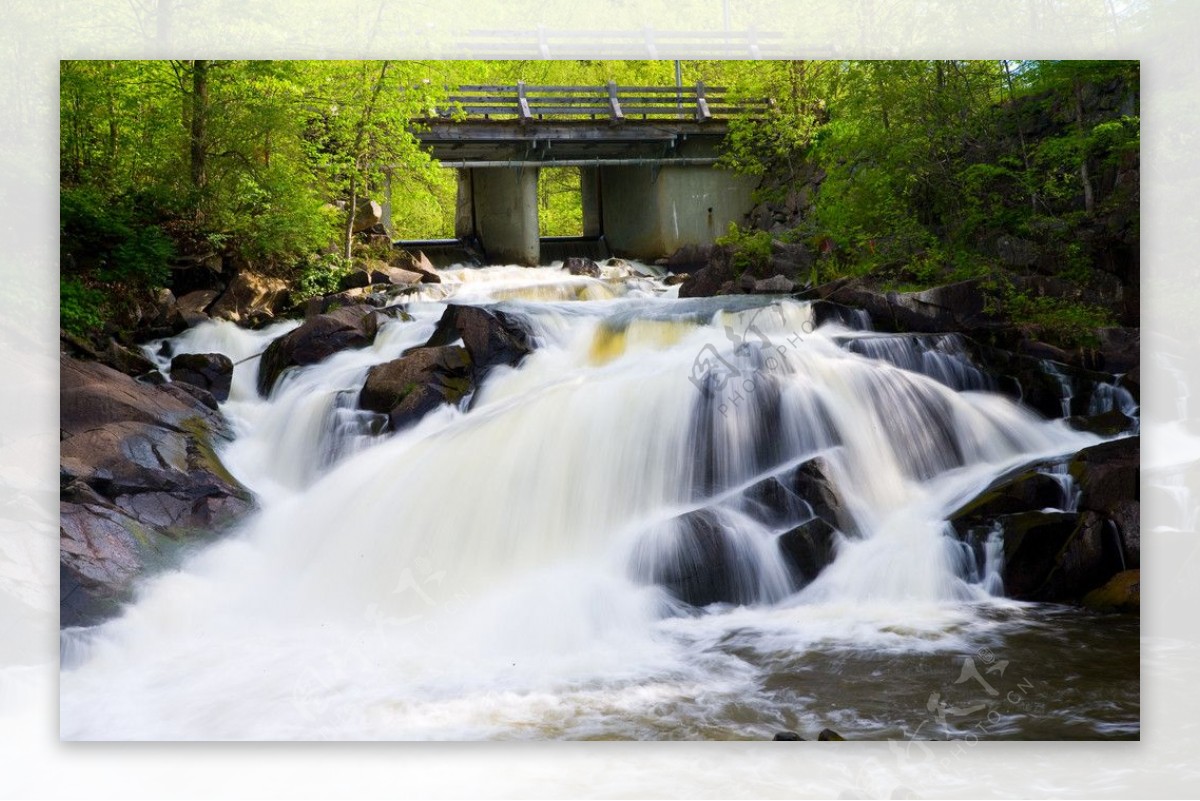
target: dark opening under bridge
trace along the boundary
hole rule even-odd
[[[687,244],[707,244],[726,232],[730,222],[740,222],[750,209],[753,180],[716,167],[729,119],[737,114],[764,115],[772,105],[766,100],[732,100],[724,87],[688,86],[532,86],[519,83],[506,86],[461,86],[451,93],[445,106],[419,122],[417,136],[444,167],[458,169],[455,233],[460,240],[475,242],[491,263],[538,264],[541,255],[537,202],[538,169],[545,167],[576,167],[580,172],[584,237],[601,239],[615,255],[646,260],[662,257]]]

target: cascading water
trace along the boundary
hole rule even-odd
[[[881,737],[900,732],[912,721],[851,690],[853,671],[795,685],[795,677],[857,652],[864,670],[877,658],[921,660],[980,647],[1026,625],[1025,607],[998,598],[1002,544],[989,537],[982,573],[944,523],[955,506],[1007,470],[1099,441],[984,391],[985,379],[951,340],[894,343],[832,323],[816,328],[807,303],[747,297],[685,300],[646,275],[568,276],[555,268],[446,270],[443,283],[405,300],[409,318],[386,321],[372,346],[286,373],[268,400],[255,394],[256,355],[293,323],[254,333],[220,323],[201,325],[171,342],[172,352],[224,352],[238,363],[226,412],[238,437],[221,454],[230,470],[258,495],[262,511],[174,571],[149,578],[121,617],[83,634],[65,632],[61,714],[63,736],[72,739],[241,738],[545,738],[756,737],[818,719],[818,708],[846,709],[841,728]],[[517,367],[494,368],[466,410],[444,406],[404,431],[379,437],[376,418],[353,407],[367,369],[427,340],[447,301],[496,304],[525,321],[539,347]],[[835,490],[844,507],[827,539],[829,565],[805,574],[784,548],[815,543],[820,503],[795,483],[815,475]]]

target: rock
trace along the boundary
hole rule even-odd
[[[138,350],[123,345],[110,337],[106,345],[99,347],[92,342],[64,331],[60,331],[60,341],[65,352],[99,362],[126,375],[137,377],[155,375],[157,367]]]
[[[1114,409],[1097,415],[1085,416],[1076,415],[1065,419],[1066,424],[1075,430],[1087,432],[1107,437],[1126,432],[1132,429],[1134,422],[1119,410]]]
[[[1045,509],[1064,509],[1068,504],[1061,484],[1053,478],[1035,469],[1028,469],[1014,475],[1004,476],[996,480],[984,491],[950,515],[948,520],[960,534],[965,534],[970,527],[986,523],[999,516],[1039,511]]]
[[[753,290],[755,294],[789,294],[795,291],[796,287],[795,283],[782,275],[775,275],[773,277],[755,282]]]
[[[1135,436],[1105,442],[1080,451],[1070,463],[1068,469],[1080,489],[1079,509],[1095,512],[1115,528],[1115,539],[1120,547],[1119,560],[1126,568],[1138,568],[1140,564],[1140,438]]]
[[[393,267],[387,269],[387,278],[389,283],[394,285],[405,286],[421,283],[429,283],[423,274],[415,271],[411,271]]]
[[[780,535],[778,541],[778,546],[788,566],[796,587],[800,588],[812,581],[826,567],[833,561],[837,530],[822,518],[814,518]]]
[[[288,285],[284,280],[265,276],[245,270],[237,275],[223,294],[210,309],[210,314],[213,318],[224,319],[244,324],[256,324],[269,321],[287,306],[289,295]]]
[[[369,306],[356,305],[344,307],[313,317],[298,328],[272,341],[260,359],[258,374],[258,391],[264,398],[269,395],[283,371],[290,367],[314,364],[341,350],[365,347],[373,342],[378,326],[377,318]]]
[[[844,737],[830,729],[826,728],[821,731],[818,735],[817,741],[845,741]]]
[[[1082,602],[1085,607],[1100,612],[1115,612],[1140,614],[1140,569],[1120,571],[1103,586],[1088,593],[1084,597]]]
[[[769,526],[776,527],[805,521],[815,517],[848,536],[857,537],[860,533],[857,523],[837,492],[830,478],[830,469],[824,458],[816,457],[794,468],[755,483],[742,492],[738,500],[738,510]]]
[[[473,390],[471,359],[466,349],[458,346],[420,348],[401,358],[371,368],[359,398],[359,406],[363,409],[389,415],[392,431],[399,430],[417,421],[431,410],[444,403],[457,404]]]
[[[1008,235],[1003,235],[997,238],[995,248],[997,256],[1008,266],[1025,267],[1032,266],[1038,262],[1039,254],[1036,244],[1032,242]]]
[[[800,737],[796,732],[788,731],[783,731],[775,734],[772,741],[804,741],[804,738]]]
[[[664,265],[674,273],[689,273],[706,267],[710,262],[714,248],[712,245],[695,245],[689,244],[681,247],[667,258]]]
[[[219,293],[214,290],[196,290],[179,298],[176,305],[186,324],[190,327],[197,325],[210,319],[208,309],[218,297]]]
[[[378,284],[390,283],[390,277],[386,272],[370,269],[355,269],[342,277],[339,282],[340,291],[363,288]]]
[[[662,587],[674,597],[692,606],[701,607],[716,603],[747,604],[758,600],[760,566],[756,563],[740,561],[732,539],[736,533],[719,512],[709,509],[700,509],[671,519],[664,524],[664,528],[644,541],[635,558],[636,564],[644,571],[641,577]]]
[[[423,251],[417,251],[413,256],[413,261],[412,266],[407,269],[420,274],[422,283],[441,283],[441,278],[438,272],[432,263]]]
[[[358,202],[355,208],[355,217],[352,229],[354,233],[360,233],[369,229],[376,225],[381,223],[383,215],[382,205],[375,201],[367,199]]]
[[[181,354],[173,358],[170,367],[170,374],[172,381],[186,383],[206,390],[218,401],[228,400],[233,374],[233,362],[224,354],[208,353],[206,354]]]
[[[476,381],[480,381],[491,368],[497,365],[515,365],[534,348],[527,332],[517,319],[508,313],[479,307],[451,304],[447,308],[430,338],[423,347],[438,347],[452,343],[460,338],[470,356]]]
[[[566,259],[561,267],[572,275],[581,276],[600,277],[601,271],[598,265],[592,259],[581,257],[571,257]]]
[[[666,276],[663,280],[664,285],[671,286],[683,283],[686,280],[687,276],[672,273]]]
[[[238,519],[251,509],[251,497],[221,465],[213,446],[230,436],[221,416],[174,385],[154,386],[141,383],[100,364],[81,362],[65,356],[60,363],[61,387],[60,538],[63,626],[91,624],[114,612],[118,604],[128,598],[134,581],[147,568],[167,562],[181,540],[210,535]]]

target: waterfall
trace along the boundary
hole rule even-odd
[[[668,709],[691,720],[717,715],[728,697],[757,693],[763,676],[724,645],[748,630],[757,632],[754,648],[784,642],[793,650],[877,642],[898,650],[958,649],[1000,591],[999,537],[988,537],[983,576],[946,529],[945,518],[962,498],[1018,465],[1071,452],[1099,439],[1047,420],[994,393],[954,338],[885,338],[832,322],[817,327],[807,302],[756,297],[681,299],[644,274],[572,277],[557,269],[445,270],[443,283],[403,298],[411,320],[387,320],[372,345],[288,372],[266,400],[254,393],[255,355],[294,322],[255,332],[207,322],[170,341],[170,352],[224,352],[237,362],[231,398],[221,406],[237,436],[220,454],[231,472],[258,495],[262,511],[173,571],[148,578],[122,616],[73,641],[62,679],[62,731],[64,738],[422,738],[646,736]],[[524,321],[539,346],[516,367],[494,368],[466,410],[446,405],[400,433],[379,436],[376,420],[353,405],[368,369],[427,339],[447,302],[493,304]],[[809,537],[821,521],[819,505],[801,493],[765,506],[755,500],[816,466],[840,499],[840,516],[828,535],[831,562],[815,576],[800,574],[779,545],[783,537]],[[146,348],[164,366],[161,342]]]

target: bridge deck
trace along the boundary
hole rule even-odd
[[[614,125],[607,121],[565,120],[520,122],[513,120],[470,120],[459,122],[438,119],[423,121],[417,136],[437,160],[447,162],[521,161],[561,162],[566,161],[626,159],[675,159],[684,157],[680,150],[683,142],[704,143],[714,150],[727,133],[728,124],[717,120],[701,123],[691,121],[669,122],[661,120],[629,121]]]

